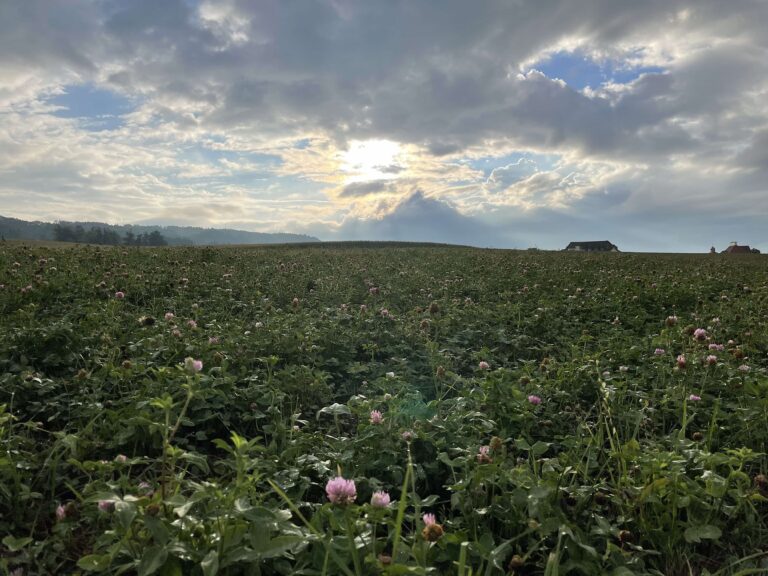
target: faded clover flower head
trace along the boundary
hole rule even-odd
[[[654,351],[654,355],[659,356],[664,355],[666,351],[662,348],[656,348]]]
[[[383,420],[383,416],[381,412],[378,410],[372,410],[370,413],[370,422],[373,424],[381,424]]]
[[[197,360],[191,357],[186,357],[184,363],[184,367],[187,372],[192,373],[200,372],[203,368],[203,363],[201,360]]]
[[[695,328],[693,335],[696,340],[702,341],[707,339],[707,333],[705,329],[701,328],[697,328],[696,330]]]
[[[711,366],[716,364],[718,359],[717,356],[713,355],[708,355],[705,360],[706,364]]]
[[[538,405],[542,403],[542,400],[539,396],[535,395],[529,395],[527,399],[529,403],[533,404],[534,405]]]
[[[125,293],[122,291],[116,291],[114,297],[117,299],[124,299],[125,297]]]
[[[719,351],[724,351],[725,347],[723,344],[712,343],[708,345],[708,349],[710,350]]]
[[[747,373],[748,372],[751,370],[750,366],[746,365],[747,364],[743,364],[738,367],[738,369],[739,371]]]
[[[372,506],[378,508],[385,508],[390,504],[391,500],[390,496],[387,492],[383,491],[375,491],[372,496],[371,503]]]
[[[175,316],[173,312],[166,312],[164,316],[164,318],[167,322],[168,321],[172,320]]]
[[[489,363],[485,361],[481,361],[478,365],[479,369],[484,370],[488,370],[491,368],[490,367]]]
[[[701,397],[697,395],[693,394],[691,394],[688,398],[689,401],[693,402],[697,402],[701,401]]]
[[[197,322],[193,319],[191,319],[187,321],[187,326],[193,329],[197,328]]]
[[[326,485],[326,493],[330,502],[334,504],[344,505],[353,503],[357,496],[355,484],[353,480],[349,480],[339,476],[329,480]]]
[[[666,325],[671,327],[672,326],[676,325],[678,321],[678,317],[675,315],[671,315],[667,317],[665,321]]]
[[[64,505],[60,504],[59,504],[56,509],[56,510],[55,514],[58,521],[63,521],[66,517],[66,509]]]
[[[685,368],[687,364],[687,362],[686,358],[684,354],[679,354],[676,359],[676,363],[678,368]]]

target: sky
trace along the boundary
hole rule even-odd
[[[123,224],[170,224],[312,234],[323,240],[409,240],[457,243],[484,247],[561,249],[570,241],[609,240],[625,251],[702,252],[734,242],[768,249],[768,0],[479,0],[161,0],[1,0],[0,5],[0,215],[33,220],[87,220]]]

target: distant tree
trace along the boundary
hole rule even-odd
[[[149,245],[154,246],[163,246],[167,245],[167,242],[163,236],[159,231],[156,230],[150,233],[148,237],[148,241]]]
[[[54,237],[54,240],[64,242],[74,242],[74,234],[72,229],[68,226],[57,223],[54,227],[53,233]]]
[[[759,249],[755,248],[752,248],[751,251],[751,253],[755,254],[759,254],[761,253]]]
[[[78,242],[84,242],[86,238],[86,233],[82,225],[79,224],[74,227],[73,232],[73,240],[71,241]]]
[[[136,241],[136,237],[134,233],[130,230],[125,234],[125,236],[123,242],[123,244],[127,246],[131,246],[135,245]]]

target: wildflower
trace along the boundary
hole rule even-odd
[[[629,368],[630,367],[626,366],[623,365],[619,367],[619,371],[622,372],[628,372]]]
[[[357,495],[354,481],[345,479],[339,476],[328,481],[326,485],[326,493],[330,503],[343,505],[353,503]]]
[[[678,321],[678,317],[675,315],[671,315],[666,318],[665,323],[668,327],[670,327],[676,325]]]
[[[61,504],[59,504],[56,509],[56,510],[55,514],[58,521],[63,521],[66,517],[67,514],[65,506]]]
[[[298,308],[300,302],[298,298],[296,297],[294,297],[292,301],[292,306],[294,309]]]
[[[692,402],[696,402],[701,401],[701,397],[697,395],[693,394],[691,394],[688,398],[689,401]]]
[[[490,446],[480,446],[477,456],[477,461],[482,464],[492,463],[492,459],[490,456]]]
[[[386,372],[385,377],[390,379],[395,377],[395,373],[393,372]]]
[[[443,527],[437,523],[435,515],[427,513],[423,515],[422,519],[425,525],[424,529],[422,531],[423,538],[429,542],[434,542],[440,539],[444,533]]]
[[[707,339],[707,333],[705,329],[701,328],[697,328],[696,330],[695,328],[693,335],[696,340],[702,341]]]
[[[535,395],[529,395],[527,399],[529,403],[534,404],[532,405],[537,405],[541,404],[542,401],[540,397]]]
[[[166,312],[164,316],[164,318],[167,322],[168,321],[172,320],[175,316],[173,312]]]
[[[380,311],[380,313],[381,317],[385,318],[389,318],[390,317],[390,313],[387,308],[382,308]]]
[[[178,338],[179,337],[183,336],[182,335],[181,331],[179,329],[175,329],[172,331],[172,335]]]
[[[410,431],[403,431],[401,435],[402,439],[406,442],[410,442],[413,438],[413,433]]]
[[[365,313],[367,310],[367,306],[365,304],[361,304],[360,307],[360,311],[361,313]]]
[[[654,355],[659,356],[664,355],[666,351],[662,348],[656,348],[654,351]]]
[[[191,319],[187,321],[187,326],[193,329],[197,328],[197,322],[193,319]]]
[[[749,365],[743,364],[738,367],[738,369],[739,371],[747,373],[752,369],[748,366]]]
[[[491,368],[490,367],[489,363],[485,361],[481,361],[478,365],[479,369],[484,370],[488,370]]]
[[[370,422],[373,424],[381,424],[383,420],[383,416],[381,412],[378,410],[374,410],[370,412]]]
[[[371,504],[373,507],[380,508],[384,508],[389,505],[391,500],[390,496],[387,492],[383,491],[377,491],[372,494]]]
[[[215,345],[219,343],[219,341],[218,337],[214,336],[210,337],[209,337],[208,341],[209,345]]]
[[[111,501],[105,500],[102,500],[98,501],[98,509],[103,512],[110,512],[112,511],[114,507],[114,503]]]
[[[196,360],[191,357],[187,357],[184,361],[184,367],[187,372],[193,373],[200,372],[203,368],[203,362],[200,360]]]
[[[685,368],[687,364],[687,362],[686,358],[684,354],[679,354],[676,359],[676,363],[678,368]]]
[[[717,356],[713,355],[708,355],[705,360],[706,364],[711,366],[716,364],[718,359],[717,360]]]
[[[124,299],[125,297],[125,293],[121,291],[116,291],[114,297],[117,299]]]
[[[126,463],[128,459],[126,455],[122,454],[120,454],[115,457],[115,462],[122,464]]]
[[[725,348],[725,346],[721,344],[711,343],[707,346],[709,350],[719,351],[723,351]]]

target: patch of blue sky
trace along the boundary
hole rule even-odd
[[[214,164],[220,164],[224,161],[240,164],[247,166],[257,166],[261,169],[271,169],[281,165],[282,159],[278,155],[244,152],[223,149],[211,148],[202,144],[192,144],[183,147],[178,155],[181,160],[197,163]]]
[[[83,84],[79,85],[69,85],[64,88],[64,92],[48,99],[48,103],[58,107],[52,114],[58,117],[77,119],[83,129],[94,131],[117,129],[125,123],[122,116],[136,109],[137,102],[133,99],[124,96],[112,91],[99,88],[91,84]]]
[[[486,178],[489,176],[494,169],[516,164],[523,160],[532,161],[538,171],[549,171],[553,169],[560,160],[560,156],[552,154],[542,154],[526,151],[518,151],[502,156],[492,156],[470,159],[465,161],[466,165],[474,169],[482,171]]]
[[[613,60],[595,60],[585,54],[578,51],[572,52],[560,51],[537,63],[531,67],[551,78],[563,80],[567,85],[576,90],[582,90],[587,87],[595,89],[606,83],[626,84],[636,79],[644,73],[662,73],[664,68],[635,66],[628,65],[625,61]]]

